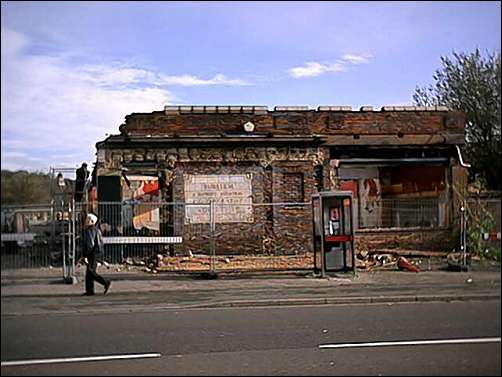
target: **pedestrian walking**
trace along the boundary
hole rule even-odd
[[[84,263],[86,264],[85,291],[84,295],[95,295],[94,286],[94,280],[104,286],[104,293],[106,295],[111,285],[111,281],[105,279],[97,273],[97,268],[98,262],[102,262],[103,258],[103,252],[104,246],[101,232],[97,225],[97,216],[91,213],[87,215],[84,226],[83,245],[84,250],[83,251]]]

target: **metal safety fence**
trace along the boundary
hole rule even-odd
[[[45,267],[58,264],[58,257],[50,252],[51,249],[51,236],[53,228],[54,207],[50,204],[43,204],[39,205],[11,206],[2,205],[1,212],[1,270],[15,268]],[[61,221],[68,221],[61,218]],[[58,246],[52,245],[55,249]]]
[[[74,203],[53,203],[34,206],[2,206],[2,235],[1,262],[2,270],[14,268],[61,267],[66,277],[82,255],[82,235],[85,216],[91,212],[98,216],[98,225],[104,237],[104,261],[110,264],[138,265],[150,270],[162,271],[197,272],[226,271],[311,269],[313,265],[312,246],[312,214],[310,203],[269,203],[265,204],[215,203],[149,203],[129,201],[125,202]]]
[[[82,235],[85,216],[91,212],[96,214],[105,241],[104,260],[110,264],[136,265],[153,272],[284,271],[313,269],[312,207],[310,202],[264,203],[198,203],[168,202],[148,203],[136,201],[120,202],[57,202],[34,206],[3,206],[1,211],[2,227],[1,270],[13,268],[62,267],[66,276],[71,273],[82,254]],[[358,208],[356,199],[354,209],[355,224],[361,231],[402,228],[417,232],[442,227],[447,209],[446,204],[439,199],[383,199],[373,208]],[[374,233],[376,242],[385,241],[385,246],[389,246],[389,241]],[[415,246],[416,236],[409,239]]]
[[[359,228],[371,229],[374,228],[412,228],[416,227],[429,228],[435,228],[446,225],[447,210],[448,206],[446,201],[435,198],[398,198],[394,199],[383,199],[370,203],[367,201],[363,203],[358,203],[357,199],[355,200],[356,216],[356,222]]]
[[[271,270],[311,269],[313,265],[311,231],[312,220],[310,203],[275,203],[271,204],[209,203],[99,203],[97,210],[105,242],[105,256],[111,263],[124,262],[130,264],[144,263],[146,269],[154,269],[161,271],[214,272],[218,271]]]
[[[465,241],[468,253],[472,255],[500,261],[501,259],[501,196],[488,198],[478,197],[471,196],[465,200],[465,211],[466,237]]]

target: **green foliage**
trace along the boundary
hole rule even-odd
[[[14,172],[6,170],[1,170],[1,205],[12,204],[31,204],[50,203],[50,175],[40,172],[36,172],[18,171]]]
[[[472,54],[453,53],[453,58],[447,57],[441,57],[442,67],[436,71],[433,76],[434,84],[424,87],[417,87],[413,96],[414,101],[418,106],[444,105],[451,109],[463,111],[466,118],[466,150],[467,158],[472,164],[470,171],[470,179],[482,181],[486,189],[501,190],[501,57],[500,52],[483,56],[477,48]]]
[[[492,213],[484,206],[480,200],[477,200],[474,206],[468,207],[467,238],[468,252],[472,255],[476,255],[483,258],[500,261],[501,255],[500,249],[489,245],[488,241],[484,239],[484,233],[488,233],[492,232],[496,225],[495,219]]]
[[[500,262],[501,260],[501,250],[500,248],[490,247],[486,249],[483,255],[485,259],[494,260]]]

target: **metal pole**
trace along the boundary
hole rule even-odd
[[[64,215],[64,211],[65,209],[64,204],[62,201],[61,208],[61,235],[62,241],[61,239],[62,248],[62,252],[63,272],[63,278],[66,282],[67,275],[66,258],[66,249],[65,245],[66,243],[65,236]]]
[[[55,204],[54,199],[51,199],[51,207],[50,211],[51,223],[51,229],[50,248],[50,252],[54,254],[55,242],[55,207],[54,209]]]
[[[211,200],[209,204],[209,208],[210,210],[209,214],[210,226],[210,235],[211,239],[210,246],[211,261],[210,266],[210,273],[213,274],[215,273],[215,243],[214,236],[215,224],[214,201]]]
[[[67,252],[68,257],[67,270],[67,279],[71,279],[72,274],[71,267],[71,240],[72,242],[71,235],[71,203],[67,203],[68,214],[67,235],[67,243],[68,241],[67,247],[68,245]]]
[[[75,273],[75,266],[76,246],[76,212],[75,199],[72,199],[72,230],[71,234],[72,238],[72,249],[71,253],[72,263],[71,276],[72,280],[73,280]]]
[[[325,242],[325,229],[326,223],[325,225],[324,210],[324,201],[322,195],[319,195],[319,208],[320,212],[321,232],[321,277],[324,278],[326,277],[326,266],[325,259],[326,255],[325,246],[324,240]]]
[[[124,233],[125,226],[124,225],[124,212],[125,214],[124,207],[124,203],[123,201],[120,205],[121,211],[121,217],[120,217],[122,233]],[[124,263],[124,246],[122,243],[120,246],[120,263]]]
[[[356,254],[354,237],[355,233],[354,229],[353,212],[353,200],[351,195],[350,200],[350,207],[349,205],[350,211],[350,228],[351,240],[350,242],[352,254],[352,270],[354,276],[356,273]]]
[[[462,231],[463,241],[462,239],[463,259],[462,264],[463,268],[467,268],[467,221],[466,202],[464,198],[463,203],[462,212],[463,233]]]

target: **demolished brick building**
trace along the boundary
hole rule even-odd
[[[199,203],[193,197],[194,192],[207,190],[220,191],[220,199],[225,200],[225,188],[238,189],[236,204],[284,203],[277,207],[246,206],[218,219],[220,236],[218,248],[221,253],[238,254],[308,252],[312,250],[312,212],[310,207],[294,204],[310,202],[312,195],[321,190],[351,190],[353,194],[357,246],[366,248],[375,243],[387,243],[390,236],[395,244],[408,242],[416,249],[442,250],[456,243],[458,230],[459,196],[466,184],[466,174],[459,148],[464,142],[464,117],[462,113],[439,107],[382,107],[379,111],[367,106],[354,111],[349,107],[321,106],[316,109],[300,106],[277,106],[272,111],[263,106],[166,106],[164,111],[129,114],[119,133],[97,143],[97,160],[95,170],[98,201],[122,202],[127,190],[124,182],[136,175],[158,178],[160,189],[159,200],[167,202]],[[197,250],[197,242],[204,243],[208,240],[195,240],[187,234],[180,234],[188,248]],[[165,225],[177,221],[171,214],[162,214],[160,221]],[[187,210],[184,221],[207,223],[207,219],[190,217]]]

